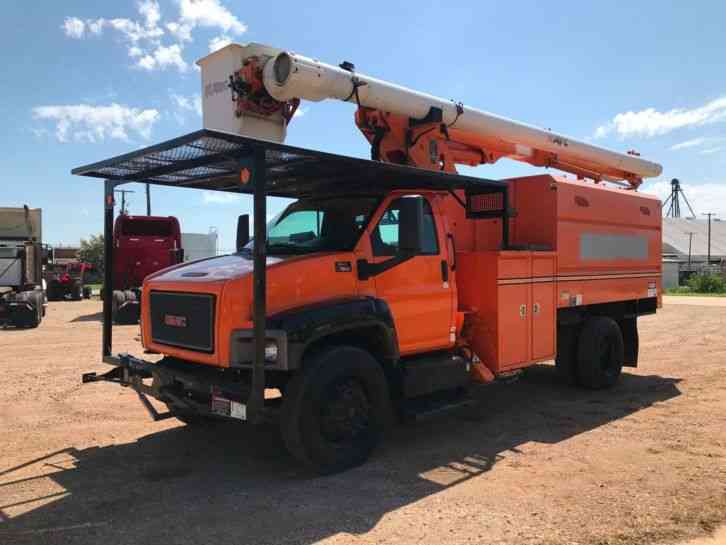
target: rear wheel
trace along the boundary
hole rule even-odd
[[[291,379],[287,385],[281,415],[281,433],[288,450],[299,460],[317,472],[323,474],[335,473],[365,463],[380,441],[390,412],[388,387],[381,367],[369,353],[356,347],[341,346],[325,349],[307,360],[304,369]]]
[[[621,373],[624,359],[624,346],[622,333],[617,323],[611,318],[603,316],[596,316],[588,319],[585,323],[579,336],[578,347],[578,364],[577,368],[579,382],[582,386],[592,389],[601,389],[613,386],[617,381]]]

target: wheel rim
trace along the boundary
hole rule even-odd
[[[337,444],[343,444],[353,442],[366,435],[371,425],[370,419],[371,409],[367,394],[361,383],[353,378],[346,378],[330,385],[326,390],[323,403],[320,412],[320,422],[321,434],[327,441]]]

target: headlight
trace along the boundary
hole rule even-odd
[[[272,340],[267,340],[265,346],[264,353],[264,357],[265,361],[270,362],[276,362],[278,357],[278,346],[276,341]]]

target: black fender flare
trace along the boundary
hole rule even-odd
[[[355,336],[356,332],[375,331],[375,339],[368,339],[378,347],[374,355],[394,364],[399,359],[398,342],[393,317],[388,305],[384,300],[369,296],[357,296],[332,299],[284,311],[269,317],[267,321],[267,329],[284,331],[287,339],[287,365],[290,370],[302,367],[302,360],[307,350],[328,338],[336,337]]]

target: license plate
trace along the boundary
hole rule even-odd
[[[247,420],[246,408],[246,404],[241,403],[214,395],[213,394],[211,402],[211,411],[212,413],[233,418],[240,420]]]

